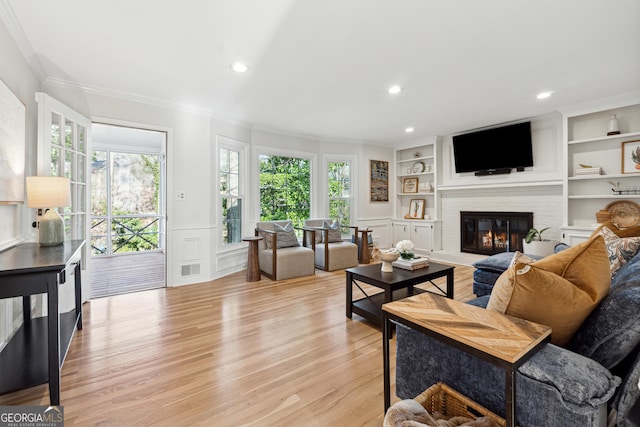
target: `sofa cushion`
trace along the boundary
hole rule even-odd
[[[510,267],[514,266],[515,264],[519,262],[521,263],[530,264],[534,262],[539,259],[541,259],[539,257],[535,258],[532,258],[532,257],[522,253],[518,251],[516,251],[513,256],[512,260],[509,266]]]
[[[640,288],[640,255],[638,255],[622,267],[612,282],[611,292],[588,317],[573,338],[568,348],[578,353],[591,358],[597,361],[610,370],[633,351],[640,342]]]
[[[324,221],[323,228],[328,228],[328,243],[342,242],[342,237],[341,230],[339,222],[336,220],[331,223],[328,221]]]
[[[610,285],[609,264],[602,236],[595,236],[589,240],[566,250],[549,256],[531,264],[517,263],[505,271],[496,282],[486,308],[510,315],[550,326],[552,330],[552,343],[562,346],[567,345],[582,323],[600,301],[607,295]]]
[[[491,271],[495,272],[500,273],[504,272],[509,266],[513,258],[514,252],[503,252],[488,257],[478,261],[472,264],[473,267],[487,271]]]
[[[597,303],[609,292],[611,281],[609,263],[604,238],[598,235],[592,237],[586,241],[574,246],[541,259],[532,264],[537,267],[552,272],[566,279],[582,290],[590,294]]]
[[[274,223],[272,231],[277,233],[277,248],[282,248],[300,246],[293,226],[291,223],[287,223],[284,227],[278,224]],[[269,233],[264,233],[265,241],[267,249],[273,249],[273,234]]]
[[[620,237],[613,231],[607,227],[601,227],[598,233],[604,237],[608,253],[611,275],[612,277],[616,275],[619,269],[638,253],[640,249],[640,237]]]

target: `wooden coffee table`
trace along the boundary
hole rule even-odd
[[[424,293],[401,300],[386,304],[382,307],[383,315],[383,347],[384,391],[385,413],[390,405],[390,379],[389,340],[392,321],[403,325],[451,345],[505,370],[505,397],[507,426],[516,426],[516,390],[515,383],[517,369],[550,340],[551,328],[549,327],[436,295]],[[457,390],[463,394],[465,390]]]
[[[351,318],[353,312],[382,327],[382,304],[393,301],[422,292],[431,292],[413,286],[425,282],[430,282],[445,296],[452,299],[454,295],[454,266],[445,265],[431,262],[428,267],[411,271],[394,267],[393,271],[386,273],[381,271],[381,264],[376,264],[346,269],[346,317]],[[359,283],[365,283],[384,290],[370,296],[363,290]],[[353,284],[366,296],[353,302]],[[431,281],[442,277],[446,277],[446,289],[441,288]]]

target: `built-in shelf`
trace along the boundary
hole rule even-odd
[[[438,187],[438,191],[455,191],[468,190],[485,189],[508,188],[540,187],[557,186],[563,186],[563,181],[552,181],[524,182],[509,183],[499,184],[488,184],[456,186],[442,186]]]
[[[421,157],[415,157],[408,159],[399,160],[396,162],[401,163],[406,163],[419,161],[424,160],[433,160],[434,158],[434,156],[425,156]]]
[[[416,173],[404,174],[400,174],[396,175],[399,177],[418,177],[423,176],[434,175],[434,172],[432,171],[428,171],[430,172]]]
[[[640,178],[640,173],[634,174],[633,172],[629,174],[612,174],[596,175],[592,175],[574,176],[568,177],[568,180],[588,180],[607,179],[605,180],[614,179],[637,178]]]
[[[397,195],[404,196],[433,196],[434,194],[434,192],[419,192],[417,193],[400,193]]]
[[[569,145],[576,144],[580,144],[594,142],[601,142],[609,140],[613,140],[629,138],[636,137],[640,136],[640,132],[629,132],[627,133],[614,135],[583,139],[567,141]]]
[[[586,199],[584,200],[593,199],[610,199],[614,200],[623,199],[640,199],[640,194],[607,195],[595,194],[589,195],[569,195],[568,198],[576,200],[581,199]]]

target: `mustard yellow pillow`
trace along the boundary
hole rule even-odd
[[[493,288],[487,308],[492,310],[552,327],[551,343],[561,346],[565,346],[589,314],[608,293],[610,286],[610,274],[608,256],[602,236],[595,236],[587,241],[561,252],[551,255],[531,264],[517,262],[500,276]]]
[[[541,259],[532,264],[537,267],[552,272],[566,279],[582,290],[588,293],[596,303],[603,299],[609,292],[611,281],[609,258],[604,238],[600,235],[594,235],[586,241],[562,251]]]

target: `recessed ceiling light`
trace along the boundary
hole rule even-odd
[[[241,62],[235,62],[229,67],[234,71],[239,73],[243,73],[247,71],[248,71],[248,66],[245,64]]]
[[[545,99],[550,97],[554,92],[552,91],[546,91],[542,92],[537,95],[537,99]]]
[[[388,93],[393,94],[397,94],[401,92],[403,88],[399,85],[393,85],[389,87],[388,92]]]
[[[405,127],[405,131],[406,133],[410,133],[414,132],[415,128],[414,130],[414,127],[407,127],[406,129]]]

